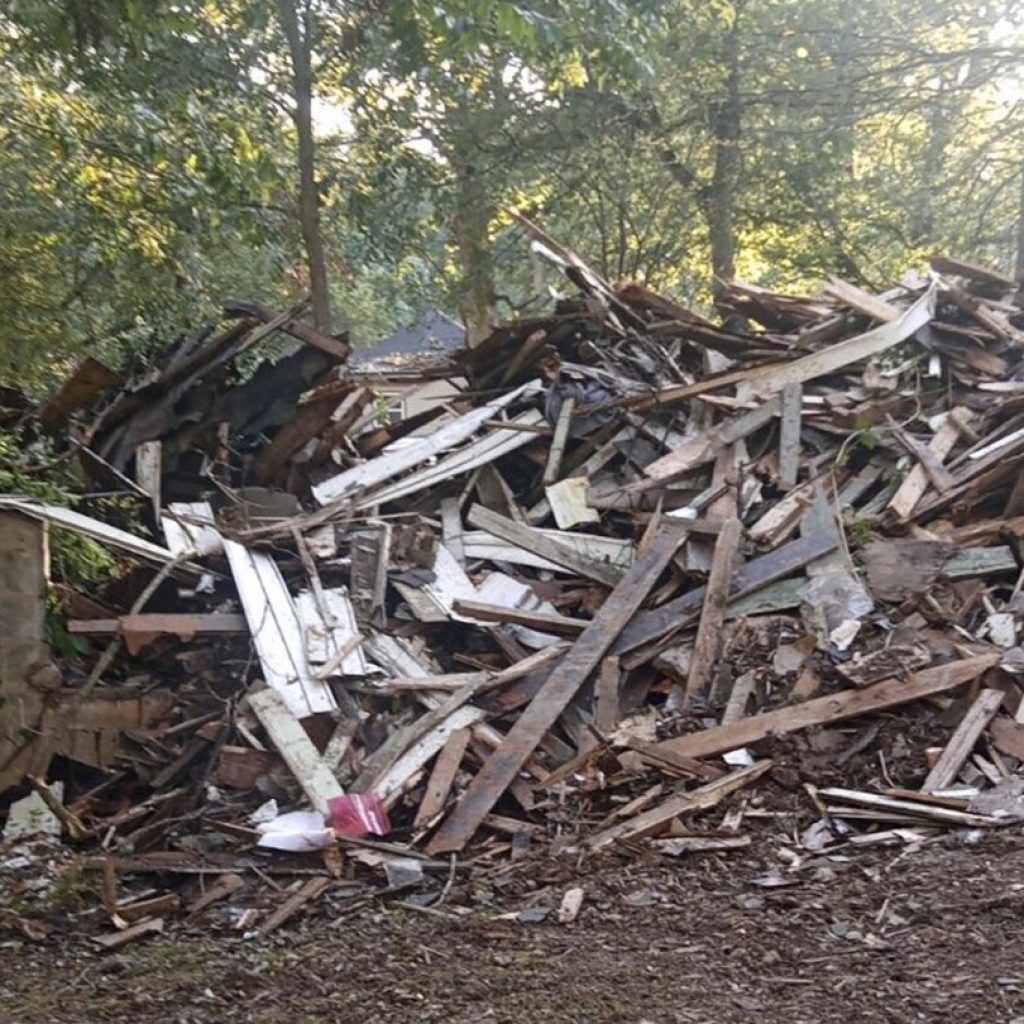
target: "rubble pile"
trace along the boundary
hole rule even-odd
[[[880,296],[834,279],[819,297],[783,295],[736,282],[726,291],[726,328],[634,283],[608,284],[575,254],[520,217],[538,252],[561,267],[572,290],[549,315],[502,324],[477,347],[418,352],[384,370],[350,366],[350,345],[307,326],[300,307],[278,315],[253,303],[229,302],[230,325],[185,338],[136,379],[125,381],[88,358],[43,408],[3,420],[25,439],[48,435],[91,481],[75,510],[13,494],[0,496],[3,615],[12,622],[0,666],[0,783],[7,811],[5,862],[32,871],[18,844],[49,830],[102,877],[106,948],[230,902],[238,930],[266,935],[315,899],[340,910],[383,891],[432,911],[473,874],[544,857],[727,851],[749,845],[771,786],[794,788],[802,802],[798,856],[809,859],[860,846],[921,844],[951,829],[998,829],[1024,820],[1024,547],[1024,301],[1015,281],[945,256]],[[124,570],[100,593],[58,588],[59,627],[78,651],[47,649],[45,530],[74,531],[115,552]],[[96,493],[129,493],[135,514],[99,515]],[[293,346],[252,366],[272,336]]]

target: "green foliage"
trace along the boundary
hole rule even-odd
[[[858,516],[850,519],[846,526],[848,541],[852,548],[860,548],[870,543],[874,536],[877,524],[874,518],[869,516]]]
[[[334,305],[358,342],[372,342],[432,306],[454,313],[477,300],[506,315],[528,307],[539,285],[565,286],[550,269],[540,276],[502,210],[513,205],[528,212],[610,278],[631,277],[701,306],[710,305],[712,230],[726,217],[738,276],[772,288],[809,288],[829,273],[880,286],[939,248],[1009,271],[1018,255],[1024,120],[1021,10],[1008,0],[846,4],[835,0],[538,0],[400,0],[386,5],[299,0],[297,8],[313,45],[318,193]],[[10,0],[0,15],[0,247],[0,375],[40,393],[50,389],[80,352],[94,352],[119,368],[140,368],[161,345],[207,318],[227,295],[285,305],[308,291],[298,209],[292,86],[274,0]],[[731,81],[736,87],[736,138],[725,128]]]
[[[19,437],[0,431],[0,493],[15,494],[62,506],[71,506],[78,500],[75,492],[82,488],[69,459],[56,456],[48,442],[40,441],[26,446]],[[116,564],[109,552],[88,538],[63,530],[52,530],[50,536],[51,578],[89,590],[110,579],[116,570]],[[130,514],[131,509],[122,505],[116,511]],[[116,504],[107,498],[107,506]]]

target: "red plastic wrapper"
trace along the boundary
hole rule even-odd
[[[377,794],[353,794],[333,798],[328,803],[328,824],[338,836],[348,838],[362,838],[368,835],[386,835],[392,828],[382,799]]]

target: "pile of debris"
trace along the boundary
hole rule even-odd
[[[234,325],[185,339],[139,379],[125,382],[88,359],[45,407],[12,429],[59,438],[92,482],[76,511],[13,495],[0,498],[4,620],[13,625],[0,650],[0,787],[9,797],[7,841],[50,826],[102,873],[108,947],[160,928],[171,914],[249,895],[232,926],[265,935],[306,903],[328,893],[335,911],[364,902],[380,869],[391,893],[421,885],[416,904],[430,909],[470,874],[539,855],[648,850],[670,855],[747,845],[760,798],[748,791],[713,826],[698,817],[763,777],[805,793],[800,855],[820,856],[858,845],[922,843],[948,829],[992,829],[1024,820],[1024,547],[1024,301],[1013,280],[945,257],[880,296],[834,279],[819,299],[731,285],[728,330],[636,284],[613,286],[524,219],[536,251],[559,266],[577,291],[548,316],[504,324],[479,346],[406,360],[389,380],[348,367],[349,344],[304,325],[299,308],[277,316],[251,303],[230,303]],[[59,659],[46,653],[44,525],[89,536],[134,565],[99,595],[59,589],[63,629],[84,653]],[[135,495],[134,521],[84,513],[111,488]],[[283,333],[296,347],[242,375],[258,342]],[[162,878],[162,888],[120,897],[125,876]],[[388,400],[416,392],[420,409]]]

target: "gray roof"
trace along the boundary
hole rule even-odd
[[[465,346],[465,330],[459,323],[437,310],[428,311],[415,325],[403,327],[371,348],[353,350],[351,361],[354,367],[364,369],[376,366],[398,366],[452,353]]]

